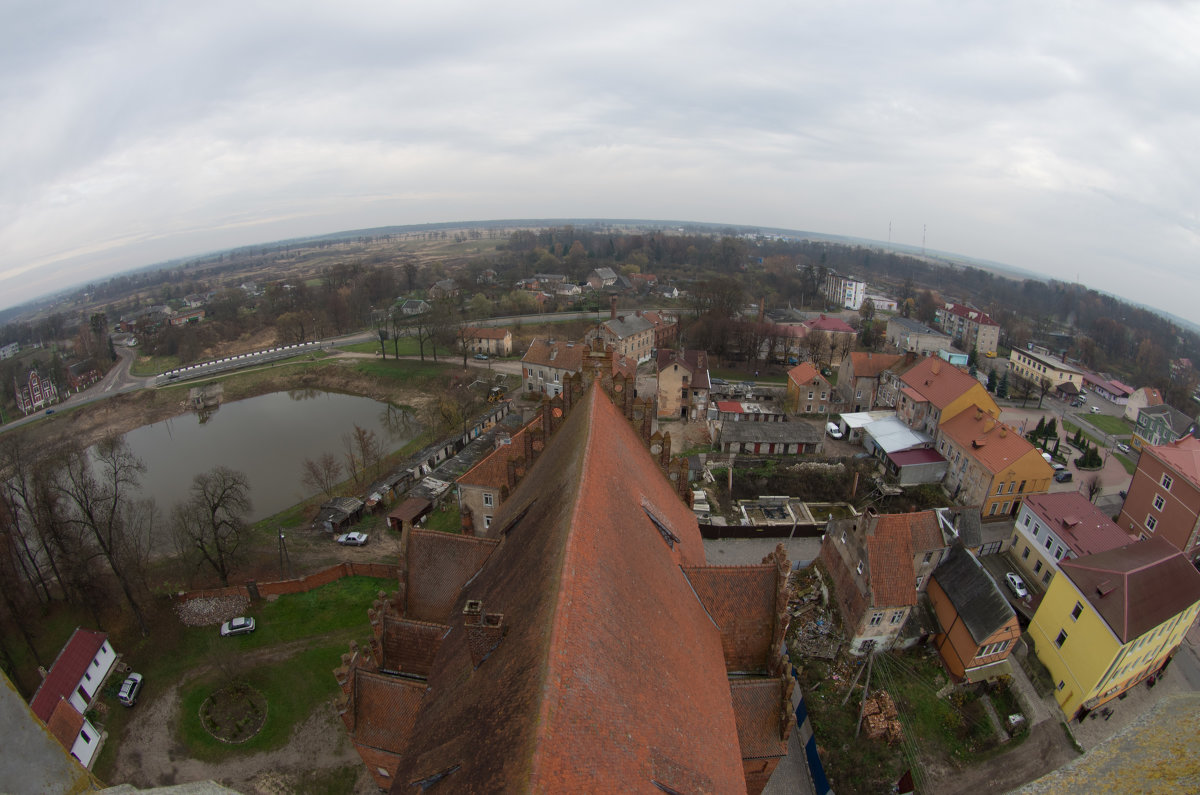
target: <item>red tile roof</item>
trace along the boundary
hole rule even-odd
[[[739,401],[715,401],[717,407],[719,412],[728,413],[744,413],[744,409],[742,403]]]
[[[718,630],[695,596],[680,567],[704,564],[704,551],[695,517],[645,450],[632,427],[596,385],[576,405],[492,524],[500,545],[455,601],[456,626],[443,639],[411,740],[399,768],[393,792],[411,792],[413,784],[444,774],[441,786],[449,791],[648,791],[654,783],[684,791],[735,792],[746,787],[737,726]],[[459,615],[466,600],[479,600],[485,613],[502,614],[503,639],[476,668]]]
[[[842,320],[821,314],[816,318],[805,321],[803,324],[808,330],[820,330],[832,333],[855,333],[854,329]]]
[[[783,703],[781,683],[776,679],[749,679],[730,682],[741,752],[744,759],[777,758],[787,753],[787,743],[781,738],[780,725],[780,713]]]
[[[1027,458],[1037,478],[1050,478],[1053,472],[1050,466],[1042,457],[1040,452],[1014,429],[1003,423],[977,411],[968,409],[961,412],[941,425],[942,433],[954,441],[993,475],[1004,471],[1018,461]]]
[[[68,642],[63,648],[31,701],[31,708],[43,721],[48,723],[60,700],[69,697],[75,691],[88,667],[107,638],[106,633],[77,628]]]
[[[459,484],[487,487],[498,489],[507,484],[507,465],[510,460],[517,462],[519,470],[524,470],[524,453],[525,436],[531,429],[537,427],[542,421],[540,412],[532,421],[511,435],[509,443],[501,445],[490,453],[456,480]]]
[[[885,370],[893,367],[905,357],[898,355],[865,352],[851,352],[850,357],[854,377],[876,377]]]
[[[907,466],[946,462],[945,458],[935,450],[930,448],[921,448],[887,454],[890,459],[899,466]]]
[[[953,314],[975,322],[981,325],[997,326],[998,324],[985,313],[967,306],[955,303],[950,303],[945,305],[946,310]]]
[[[807,362],[803,362],[790,369],[787,374],[789,380],[799,385],[806,385],[816,380],[822,382],[827,383],[818,370],[811,364]]]
[[[910,524],[918,514],[887,514],[878,517],[873,530],[866,539],[872,607],[912,606],[918,604],[913,563],[913,536]]]
[[[358,669],[353,679],[354,738],[357,742],[396,754],[405,748],[413,728],[425,688],[423,682]]]
[[[749,566],[722,566],[688,567],[683,570],[697,596],[720,630],[724,655],[729,672],[766,672],[769,663],[768,654],[772,640],[776,613],[776,566],[769,564]]]
[[[1154,537],[1103,552],[1060,562],[1059,568],[1070,579],[1123,643],[1137,638],[1187,609],[1200,600],[1200,574],[1184,555],[1164,539]]]
[[[1025,497],[1025,505],[1066,543],[1077,557],[1105,551],[1129,544],[1133,539],[1080,493],[1074,491],[1031,495]]]
[[[84,717],[66,699],[60,699],[56,704],[47,723],[47,727],[65,749],[70,750],[84,725]]]
[[[982,407],[994,416],[998,416],[1000,410],[982,388],[978,380],[972,377],[966,372],[937,357],[924,357],[900,376],[902,381],[926,400],[941,410],[962,396],[974,387],[980,387],[980,398],[988,404]]]

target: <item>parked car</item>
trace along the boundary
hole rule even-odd
[[[340,535],[336,538],[336,542],[341,545],[357,546],[361,546],[366,544],[368,540],[368,535],[360,532],[352,532]]]
[[[256,626],[254,618],[242,617],[236,617],[223,624],[220,629],[220,636],[229,636],[247,634],[254,632]]]
[[[727,386],[728,382],[723,379],[715,377],[710,377],[710,386]]]
[[[490,357],[486,354],[481,353],[477,353],[472,357],[477,360],[487,361]]]
[[[1054,480],[1060,483],[1072,482],[1073,476],[1071,472],[1064,469],[1057,472],[1054,476]]]
[[[131,707],[135,704],[143,683],[143,678],[141,674],[135,672],[130,674],[122,683],[119,688],[117,697],[119,702],[127,707]]]
[[[843,435],[837,423],[829,422],[826,427],[826,433],[832,438],[837,439],[841,439]]]
[[[1115,446],[1117,450],[1123,453],[1128,453],[1132,450],[1129,445],[1125,443],[1119,443]]]
[[[1006,584],[1016,597],[1023,599],[1027,597],[1029,593],[1021,577],[1014,572],[1010,572],[1005,575]]]
[[[1077,408],[1082,407],[1085,403],[1085,401],[1081,399],[1076,399],[1071,401],[1071,406]]]
[[[47,415],[51,415],[55,413],[55,409],[46,409],[44,413]]]
[[[1100,412],[1100,408],[1097,406],[1091,406],[1090,409],[1091,413],[1095,414]]]
[[[1051,462],[1050,464],[1053,470],[1056,472],[1067,469],[1064,465],[1058,462]]]

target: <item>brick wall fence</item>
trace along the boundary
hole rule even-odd
[[[257,583],[254,587],[260,597],[306,592],[348,576],[363,576],[398,580],[400,571],[399,566],[388,564],[343,562],[311,574],[292,579],[271,582]],[[182,592],[176,598],[181,601],[187,601],[198,598],[208,598],[230,596],[241,596],[251,598],[251,587],[242,585],[221,588]]]

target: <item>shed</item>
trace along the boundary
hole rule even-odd
[[[352,497],[337,497],[321,505],[320,509],[312,524],[314,528],[330,532],[341,532],[361,519],[364,507],[363,501]]]
[[[416,522],[431,512],[434,502],[422,497],[411,497],[389,512],[387,521],[389,527],[395,530],[402,531],[406,523],[410,529],[414,526]]]

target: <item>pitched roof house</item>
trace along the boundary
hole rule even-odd
[[[789,370],[787,375],[786,400],[786,410],[792,413],[815,414],[826,414],[832,411],[831,407],[835,401],[835,394],[831,385],[811,363],[802,362]]]
[[[511,330],[507,328],[495,327],[479,327],[469,326],[462,329],[460,337],[467,351],[474,353],[482,353],[503,356],[511,355],[513,348],[513,342]]]
[[[880,515],[869,511],[857,518],[830,522],[821,544],[820,559],[829,572],[852,654],[861,654],[877,648],[888,649],[899,637],[902,628],[918,602],[918,593],[925,591],[928,577],[940,562],[948,545],[935,511]]]
[[[1170,444],[1143,448],[1118,519],[1121,528],[1138,537],[1162,537],[1193,560],[1200,560],[1200,441],[1192,436],[1186,436]]]
[[[585,361],[593,351],[588,343],[534,338],[522,359],[522,376],[526,383],[527,391],[540,392],[553,396],[562,393],[565,378],[582,371]],[[636,360],[609,349],[607,355],[611,362],[609,366],[613,375],[620,373],[628,378],[636,378]]]
[[[680,351],[658,348],[657,353],[657,389],[658,417],[681,417],[692,420],[704,419],[708,412],[710,384],[707,353],[702,350],[690,350]]]
[[[90,769],[102,740],[101,734],[84,716],[116,661],[116,654],[108,642],[106,633],[77,628],[58,656],[30,702],[30,706],[35,715],[45,723],[51,732],[83,766]]]
[[[975,682],[994,678],[1012,672],[1007,660],[1020,633],[1016,614],[990,575],[973,555],[957,543],[933,573],[927,591],[941,630],[934,638],[933,642],[950,674],[957,679]]]
[[[999,417],[1000,409],[981,383],[966,372],[936,357],[927,357],[919,360],[908,369],[898,375],[894,404],[900,417],[911,427],[920,429],[938,439],[940,426],[967,409],[977,408],[993,417]]]
[[[1043,586],[1049,583],[1060,562],[1126,545],[1134,539],[1077,491],[1035,494],[1027,496],[1017,515],[1011,543],[1012,555],[1023,575],[1030,579],[1040,580]]]
[[[985,521],[988,517],[1016,515],[1026,495],[1047,492],[1054,472],[1040,452],[1014,429],[988,415],[980,408],[970,411],[963,411],[942,424],[937,449],[950,463],[944,483],[947,492],[962,505],[979,505]]]
[[[849,411],[856,412],[868,411],[875,407],[881,372],[898,367],[904,359],[903,355],[868,352],[849,352],[843,359],[839,369],[837,389]]]
[[[1131,446],[1138,450],[1147,445],[1159,446],[1174,442],[1182,438],[1196,433],[1196,424],[1193,418],[1166,404],[1144,407],[1138,411],[1136,425],[1131,437]]]
[[[597,791],[760,792],[786,750],[793,719],[783,643],[789,565],[780,550],[761,566],[708,567],[696,519],[622,414],[596,383],[570,409],[483,539],[415,530],[402,540],[400,589],[370,611],[375,638],[369,649],[353,647],[336,673],[344,695],[340,711],[351,740],[380,787],[401,794],[439,785],[448,791]]]

